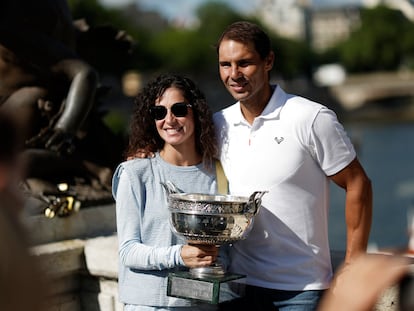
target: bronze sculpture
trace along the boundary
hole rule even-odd
[[[112,200],[110,192],[110,179],[113,167],[119,160],[123,146],[121,141],[105,126],[96,108],[99,99],[100,89],[98,72],[77,52],[81,49],[77,44],[78,34],[86,35],[90,27],[76,27],[67,4],[65,0],[3,0],[0,5],[0,109],[10,111],[17,117],[25,131],[25,147],[24,156],[26,163],[26,190],[34,196],[40,197],[50,205],[50,198],[69,195],[67,190],[59,190],[56,185],[66,183],[84,201],[93,201]],[[130,40],[111,37],[112,41],[121,40],[125,41],[123,47],[130,48]]]

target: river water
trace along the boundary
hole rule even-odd
[[[356,146],[358,156],[373,184],[374,208],[373,221],[369,243],[371,248],[406,247],[408,236],[407,216],[414,204],[414,122],[390,123],[365,123],[344,123],[345,128]],[[344,203],[345,195],[343,190],[332,183],[331,192],[330,227],[329,231],[331,248],[344,251],[346,243],[346,228],[344,220]]]

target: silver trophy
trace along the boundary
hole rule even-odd
[[[168,182],[165,186],[168,191],[168,203],[171,225],[175,234],[185,238],[189,244],[212,244],[218,246],[228,243],[233,243],[245,238],[252,228],[254,217],[260,209],[262,196],[268,191],[255,191],[250,197],[212,194],[188,193],[180,193],[172,183]],[[222,285],[246,277],[243,275],[227,273],[220,262],[216,262],[207,267],[192,268],[187,272],[175,272],[169,274],[167,295],[177,297],[195,299],[215,304],[231,298],[221,294],[221,289],[227,287]]]

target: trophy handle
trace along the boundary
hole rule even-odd
[[[257,214],[260,208],[261,204],[261,199],[265,193],[269,192],[267,191],[256,191],[249,197],[249,201],[247,203],[247,208],[245,212],[254,216]]]

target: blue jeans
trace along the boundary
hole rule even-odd
[[[247,285],[246,288],[246,295],[243,297],[229,302],[223,303],[219,306],[219,310],[228,311],[236,310],[238,311],[242,310],[279,311],[315,311],[324,292],[323,290],[295,291],[287,291],[270,289]]]
[[[284,311],[312,311],[316,310],[320,299],[324,291],[311,290],[307,291],[283,291],[277,290],[274,296],[273,304],[277,310]]]

